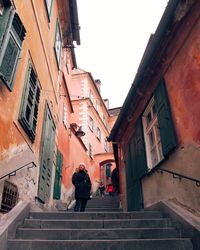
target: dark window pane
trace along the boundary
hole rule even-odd
[[[152,118],[151,116],[151,112],[150,111],[147,115],[146,120],[147,118],[147,125],[151,122]]]
[[[149,134],[149,141],[151,146],[154,145],[155,141],[153,132],[152,130]]]

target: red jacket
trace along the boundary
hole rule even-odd
[[[110,184],[107,188],[107,192],[109,192],[109,193],[114,191],[112,184],[111,186]]]

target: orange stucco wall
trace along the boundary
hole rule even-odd
[[[12,177],[8,180],[17,184],[20,194],[20,199],[29,199],[33,201],[37,195],[39,171],[40,171],[40,150],[45,103],[47,102],[51,111],[54,122],[58,127],[59,118],[58,108],[59,94],[59,82],[61,82],[61,74],[58,69],[54,49],[54,42],[56,26],[56,22],[59,15],[57,1],[53,1],[51,20],[49,23],[45,6],[45,2],[29,0],[25,1],[14,0],[14,5],[19,16],[26,30],[26,34],[16,72],[11,93],[4,84],[0,82],[0,159],[0,177],[20,167],[29,162],[34,161],[37,167],[30,170],[24,169],[18,173],[15,177]],[[31,60],[37,74],[41,91],[36,132],[35,142],[32,143],[18,121],[22,96],[25,84],[25,78],[29,59]],[[53,165],[52,178],[52,188],[53,190],[54,169]],[[53,156],[55,160],[56,148]],[[1,188],[4,180],[0,184]]]

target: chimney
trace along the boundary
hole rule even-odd
[[[97,80],[94,80],[96,86],[100,94],[101,87],[101,83],[100,79],[95,79]]]
[[[107,108],[108,110],[109,108],[109,99],[103,99],[104,103]]]

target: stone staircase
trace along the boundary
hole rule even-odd
[[[129,250],[189,250],[193,249],[190,239],[186,238],[181,238],[181,232],[175,228],[169,218],[164,218],[160,212],[156,211],[145,211],[123,212],[119,208],[119,203],[116,197],[105,197],[103,198],[93,198],[88,204],[86,212],[82,213],[74,213],[73,211],[61,212],[34,212],[30,213],[29,218],[25,219],[23,227],[17,229],[15,239],[8,239],[8,250],[83,250]]]

